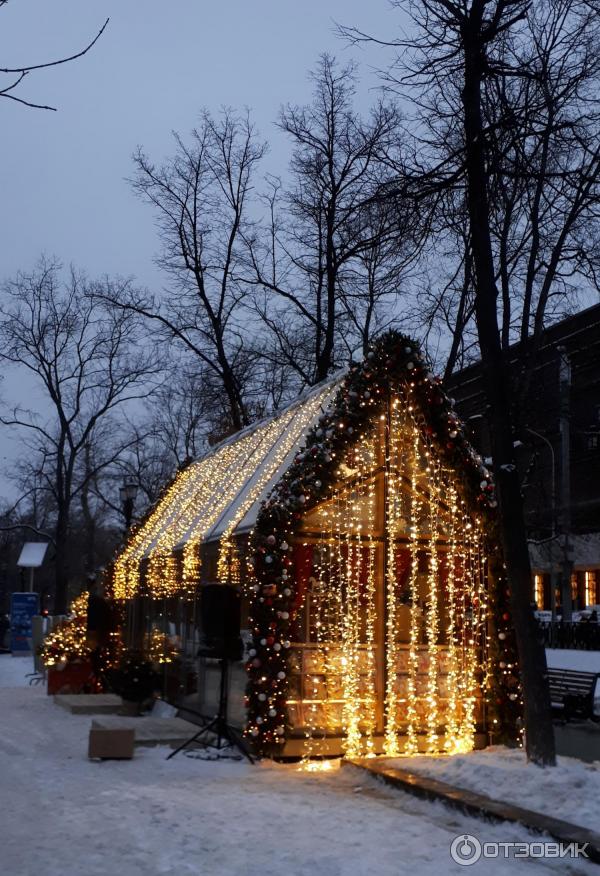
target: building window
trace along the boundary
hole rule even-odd
[[[588,433],[586,438],[587,448],[588,451],[597,450],[600,446],[600,433]]]
[[[585,604],[586,606],[598,604],[597,597],[597,579],[595,571],[587,571],[584,573],[585,581]]]
[[[536,604],[538,610],[543,610],[545,606],[544,605],[544,584],[543,575],[539,574],[534,574],[534,600]]]
[[[575,572],[571,574],[571,597],[574,603],[578,600],[579,593],[578,592],[578,574]]]

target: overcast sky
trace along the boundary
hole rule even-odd
[[[381,50],[348,48],[334,35],[334,21],[353,25],[388,37],[398,31],[401,15],[384,0],[171,0],[51,0],[12,0],[0,10],[0,67],[38,63],[73,53],[87,44],[108,16],[111,23],[89,55],[68,65],[31,74],[18,95],[36,102],[58,106],[58,113],[30,109],[7,100],[0,101],[2,134],[0,238],[2,242],[1,280],[33,265],[41,253],[58,256],[65,264],[74,263],[92,275],[105,273],[135,276],[143,285],[156,286],[162,282],[151,261],[158,247],[150,209],[135,199],[125,179],[131,172],[131,153],[138,144],[158,160],[171,152],[170,131],[189,131],[203,106],[218,112],[219,106],[249,107],[262,136],[272,143],[264,170],[283,172],[289,151],[285,138],[273,125],[282,102],[305,102],[311,96],[307,73],[320,53],[328,50],[343,60],[354,58],[360,63],[363,84],[359,104],[366,111],[378,81],[373,68],[386,62]],[[29,384],[8,373],[1,386],[4,398],[39,404]],[[13,459],[19,446],[0,433],[1,468]],[[0,473],[0,495],[12,491]]]

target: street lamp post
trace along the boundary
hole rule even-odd
[[[543,442],[549,449],[551,457],[551,528],[550,551],[550,604],[552,615],[552,620],[556,620],[556,581],[555,556],[555,546],[557,523],[556,484],[556,468],[554,447],[549,439],[540,433],[528,427],[524,427],[526,431]]]
[[[556,465],[554,448],[550,440],[545,436],[535,430],[524,426],[524,430],[544,443],[549,448],[551,459],[551,527],[550,550],[551,604],[552,618],[556,620],[556,581],[555,558],[555,543],[557,535],[557,507],[556,484]],[[467,422],[484,419],[483,414],[475,414],[467,418]],[[522,442],[515,440],[514,447],[522,446]]]
[[[120,488],[119,493],[123,511],[123,515],[125,520],[125,532],[127,534],[131,526],[135,501],[138,489],[137,484],[131,482],[127,482]]]

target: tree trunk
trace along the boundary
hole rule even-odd
[[[95,571],[96,563],[96,523],[89,502],[89,490],[87,485],[82,489],[80,501],[84,523],[85,544],[84,557],[84,571],[89,575]]]
[[[68,605],[68,535],[69,513],[68,508],[59,507],[57,523],[55,533],[55,540],[56,544],[55,553],[55,579],[54,614],[66,614]]]
[[[486,396],[489,405],[492,442],[492,454],[498,489],[501,534],[510,592],[510,603],[519,656],[524,695],[525,744],[528,758],[541,765],[555,765],[555,751],[545,653],[538,634],[531,606],[531,573],[519,480],[514,457],[508,366],[501,347],[497,315],[497,296],[489,221],[484,133],[480,107],[484,48],[480,33],[481,22],[472,20],[463,30],[465,57],[465,76],[462,96],[465,119],[465,136],[467,191],[471,244],[476,280],[476,317]]]

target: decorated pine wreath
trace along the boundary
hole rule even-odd
[[[305,444],[261,507],[253,535],[255,585],[251,608],[252,647],[249,653],[247,694],[248,716],[246,731],[259,753],[274,754],[285,741],[288,724],[286,705],[289,670],[288,664],[295,588],[291,550],[294,535],[306,511],[327,498],[337,479],[335,472],[343,452],[355,443],[363,428],[385,404],[391,389],[410,383],[420,409],[417,414],[424,432],[435,444],[443,460],[456,470],[463,498],[484,516],[491,546],[495,547],[497,501],[493,482],[481,459],[467,440],[463,426],[438,378],[431,374],[417,343],[396,331],[390,331],[378,338],[362,362],[350,366],[331,407],[308,432]],[[518,680],[508,613],[504,608],[498,618],[495,658],[511,670],[498,673],[488,693],[488,699],[498,713],[507,704],[515,712],[517,706]],[[506,585],[496,584],[503,602],[507,599]],[[514,724],[515,714],[508,719]]]

